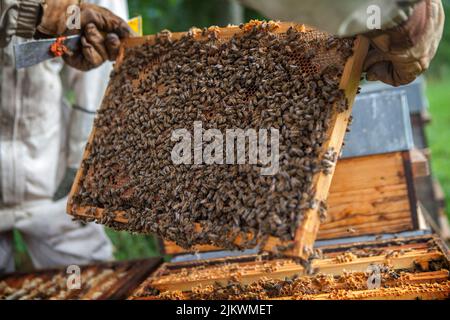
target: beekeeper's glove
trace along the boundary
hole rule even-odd
[[[417,4],[411,17],[404,23],[398,26],[385,31],[378,31],[367,34],[371,40],[371,48],[367,57],[364,68],[367,73],[367,79],[373,81],[378,80],[391,85],[396,86],[407,84],[413,81],[419,75],[428,69],[430,63],[436,53],[440,41],[442,37],[444,25],[444,11],[440,0],[423,0]]]
[[[48,36],[53,37],[81,33],[82,35],[80,49],[76,52],[65,54],[63,57],[67,64],[77,69],[85,71],[98,67],[104,62],[108,60],[115,60],[118,54],[121,40],[130,35],[130,29],[126,22],[107,9],[92,4],[84,3],[78,0],[45,0],[42,5],[43,9],[41,20],[37,28],[36,37]],[[80,29],[74,29],[73,23],[77,19],[70,19],[74,12],[68,9],[73,5],[79,6]]]

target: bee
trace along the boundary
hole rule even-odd
[[[347,231],[349,233],[353,233],[351,234],[356,233],[356,229],[352,227],[348,228]]]

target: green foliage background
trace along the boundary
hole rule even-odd
[[[130,16],[142,15],[144,22],[144,34],[153,34],[165,29],[176,32],[189,30],[193,26],[200,28],[207,27],[214,25],[224,26],[228,24],[227,13],[229,2],[226,0],[154,0],[150,1],[128,0],[129,6]],[[262,16],[253,10],[245,9],[245,20],[257,18],[262,18]]]
[[[442,0],[445,12],[446,18],[445,27],[443,37],[441,42],[439,48],[438,52],[430,67],[429,76],[435,78],[443,78],[450,77],[450,0]]]

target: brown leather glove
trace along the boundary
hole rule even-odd
[[[365,68],[367,80],[374,81],[379,80],[385,83],[395,86],[407,84],[413,81],[421,74],[428,69],[430,63],[435,55],[442,36],[444,25],[444,13],[441,0],[423,0],[415,6],[413,14],[404,24],[385,31],[368,34],[372,45],[365,63],[364,70]]]
[[[43,7],[43,12],[41,21],[37,28],[37,32],[39,36],[59,36],[77,33],[82,33],[80,49],[76,52],[72,52],[64,55],[63,57],[66,63],[75,68],[85,71],[98,67],[104,62],[108,60],[112,61],[116,59],[120,48],[120,40],[130,35],[130,30],[127,23],[107,9],[92,4],[82,3],[78,0],[45,0]],[[70,5],[79,5],[80,9],[80,22],[81,30],[70,30],[67,25],[69,17],[67,10]]]

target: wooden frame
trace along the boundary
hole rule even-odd
[[[347,111],[337,114],[332,117],[328,136],[331,138],[325,143],[321,157],[325,154],[326,151],[332,148],[338,153],[340,152],[352,110],[352,105],[356,96],[361,76],[363,63],[368,49],[368,40],[360,36],[355,40],[354,51],[354,55],[348,59],[344,69],[340,84],[340,88],[344,91],[350,107]],[[318,211],[320,209],[311,209],[305,213],[303,221],[297,230],[293,243],[282,243],[279,239],[272,237],[269,238],[264,249],[270,251],[277,250],[277,246],[282,245],[292,248],[283,253],[300,258],[306,259],[311,252],[319,229],[320,221]],[[101,219],[103,211],[101,208],[80,208],[75,206],[72,200],[74,195],[78,192],[79,184],[83,174],[83,169],[79,169],[75,181],[70,194],[67,208],[67,212],[72,215],[80,217]],[[315,199],[318,201],[326,201],[331,183],[332,174],[327,175],[323,173],[317,173],[312,181],[316,191]],[[246,28],[245,25],[242,31],[239,27],[230,27],[218,29],[218,37],[226,39],[236,34],[243,33]],[[146,37],[129,39],[125,44],[125,49],[147,43],[151,43],[155,41],[155,36],[148,36]],[[294,27],[301,31],[307,30],[305,26],[292,23],[280,23],[275,33],[285,33],[290,27]],[[128,220],[124,216],[124,212],[117,212],[114,221],[126,224]],[[187,33],[175,33],[170,36],[174,40],[179,39]],[[91,134],[88,145],[92,144],[95,133],[95,127]],[[118,60],[119,66],[124,56],[124,48],[122,48],[122,53]],[[195,34],[196,39],[200,39],[204,36],[200,34]],[[85,150],[84,158],[88,157],[89,149]],[[236,240],[236,245],[243,241],[238,237]],[[198,225],[197,232],[201,232],[201,228]]]

